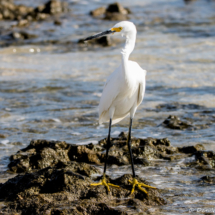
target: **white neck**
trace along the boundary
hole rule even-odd
[[[123,70],[125,73],[125,75],[128,74],[128,70],[127,67],[128,69],[127,63],[130,55],[133,50],[134,50],[136,38],[136,30],[135,32],[131,32],[130,34],[126,36],[126,40],[125,45],[121,52],[122,56],[122,62]]]
[[[125,60],[126,57],[128,61],[129,56],[133,50],[135,46],[136,37],[136,33],[135,35],[131,34],[131,35],[126,37],[126,40],[125,45],[121,52],[122,56]]]

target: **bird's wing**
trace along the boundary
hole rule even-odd
[[[137,105],[138,107],[141,103],[143,99],[145,91],[145,84],[146,83],[142,82],[140,83],[139,84],[138,94],[137,101]]]
[[[140,67],[138,63],[137,66],[138,64],[139,82],[138,96],[137,99],[137,105],[138,107],[141,103],[143,99],[145,92],[145,77],[147,72]]]
[[[119,83],[120,79],[119,75],[119,71],[117,71],[121,68],[117,68],[108,78],[103,89],[103,92],[100,100],[99,107],[99,121],[105,121],[109,119],[103,120],[102,117],[108,112],[111,105],[119,93]]]

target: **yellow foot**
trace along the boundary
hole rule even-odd
[[[110,191],[110,190],[109,186],[116,187],[116,188],[120,188],[120,186],[109,183],[106,182],[106,178],[105,175],[103,175],[102,180],[100,182],[91,184],[90,186],[95,186],[104,185],[107,189],[109,193]]]
[[[142,191],[148,195],[148,194],[146,190],[142,188],[142,186],[148,188],[156,189],[158,188],[147,185],[143,183],[139,183],[136,178],[133,178],[133,183],[130,179],[129,182],[130,184],[131,182],[132,186],[131,194],[133,194],[135,187],[135,186],[139,187],[137,188]]]

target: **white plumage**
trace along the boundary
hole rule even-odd
[[[122,50],[122,60],[121,64],[108,78],[105,84],[101,98],[99,106],[99,123],[108,122],[112,117],[112,124],[117,123],[130,114],[132,119],[137,108],[143,100],[145,89],[145,81],[146,71],[141,68],[138,63],[128,60],[130,54],[134,48],[136,37],[136,28],[133,23],[126,21],[121,22],[114,26],[114,28],[122,27],[121,34],[126,37],[126,41],[125,46]]]
[[[110,191],[109,186],[119,188],[119,186],[107,182],[105,174],[106,174],[106,168],[108,157],[109,148],[111,147],[111,125],[117,123],[130,114],[130,122],[128,136],[127,141],[130,158],[132,167],[133,177],[133,181],[129,180],[132,185],[131,195],[133,193],[136,187],[140,190],[147,194],[146,190],[141,187],[157,189],[154,187],[152,187],[143,183],[139,182],[136,178],[132,153],[131,146],[131,131],[133,118],[137,108],[143,100],[145,89],[145,81],[146,71],[142,69],[137,63],[129,60],[129,55],[133,50],[135,45],[136,37],[136,28],[134,24],[128,21],[124,21],[117,24],[112,28],[108,30],[95,35],[89,37],[85,39],[86,41],[103,36],[109,34],[116,33],[120,32],[126,39],[125,45],[121,52],[122,56],[121,63],[119,67],[109,76],[103,90],[99,106],[99,123],[101,123],[109,121],[109,130],[107,140],[106,148],[106,153],[103,176],[101,182],[90,184],[93,186],[104,185],[107,189],[109,193]]]
[[[145,90],[145,79],[146,71],[141,68],[137,63],[132,61],[128,61],[128,68],[129,74],[125,75],[121,64],[111,75],[110,75],[104,87],[99,106],[99,123],[109,122],[111,115],[110,111],[114,108],[114,112],[112,118],[112,125],[120,121],[131,113],[133,107],[135,109],[133,115],[143,99]]]

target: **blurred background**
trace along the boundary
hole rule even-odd
[[[130,20],[136,24],[138,33],[135,49],[129,59],[139,62],[140,66],[148,71],[145,98],[138,110],[134,122],[133,136],[142,137],[168,137],[173,144],[185,144],[204,143],[209,148],[213,148],[214,138],[211,134],[214,130],[215,92],[215,49],[215,1],[209,0],[186,1],[180,0],[147,0],[119,1],[115,3],[109,0],[103,1],[96,0],[84,1],[73,0],[67,1],[0,0],[0,121],[0,141],[1,153],[12,154],[11,150],[16,150],[19,145],[28,144],[31,139],[44,139],[65,140],[72,143],[95,142],[107,135],[107,125],[98,126],[98,106],[103,86],[107,77],[120,63],[120,49],[124,42],[123,38],[115,36],[104,38],[88,43],[83,43],[82,39],[95,33],[108,29],[121,20]],[[117,136],[122,131],[127,131],[128,118],[113,128],[113,135]],[[167,120],[169,124],[162,122],[171,114],[173,119]]]
[[[206,149],[215,149],[215,139],[214,135],[215,123],[215,0],[209,0],[131,0],[122,0],[117,3],[110,0],[66,0],[62,1],[32,0],[0,0],[0,167],[3,172],[7,169],[8,157],[19,149],[29,144],[30,139],[39,139],[60,140],[76,144],[96,143],[101,139],[107,136],[107,125],[98,125],[98,106],[103,87],[106,79],[121,62],[120,49],[124,42],[124,38],[115,36],[107,37],[87,43],[83,43],[83,38],[110,28],[121,20],[130,20],[136,25],[138,33],[135,49],[129,58],[138,62],[142,68],[147,70],[146,85],[146,94],[143,102],[138,109],[134,121],[132,134],[136,137],[144,138],[148,137],[161,138],[167,137],[173,146],[203,144]],[[127,132],[128,128],[128,118],[113,127],[112,132],[113,137],[118,136],[122,131]],[[9,176],[4,174],[5,179]]]
[[[116,3],[109,0],[103,1],[96,0],[86,1],[53,1],[0,0],[0,121],[0,146],[2,155],[9,154],[26,144],[32,139],[44,139],[63,140],[73,143],[96,142],[107,135],[107,125],[98,125],[98,106],[103,86],[107,77],[120,63],[120,49],[124,42],[123,38],[115,36],[104,38],[88,43],[83,43],[82,39],[95,33],[108,29],[121,20],[130,20],[136,24],[138,33],[135,50],[129,58],[138,62],[142,68],[147,70],[146,94],[143,102],[139,108],[135,117],[133,135],[139,137],[168,137],[174,145],[204,143],[209,148],[213,147],[215,140],[213,134],[215,117],[215,72],[215,1],[205,0],[188,1],[178,0],[146,0],[120,1]],[[128,118],[113,128],[113,136],[117,136],[122,131],[127,131]],[[171,114],[173,122],[169,124],[162,123]]]
[[[143,102],[139,108],[135,117],[133,135],[139,137],[168,137],[173,145],[204,143],[209,149],[214,147],[215,139],[213,135],[215,116],[215,72],[215,1],[205,0],[188,1],[178,0],[146,0],[120,1],[114,4],[111,0],[101,1],[97,0],[85,1],[53,1],[0,0],[0,121],[0,156],[9,155],[18,148],[29,143],[31,139],[44,139],[63,140],[73,143],[79,143],[96,142],[107,135],[107,125],[98,125],[98,106],[103,86],[107,77],[120,63],[120,49],[124,42],[123,38],[115,36],[104,38],[88,43],[83,43],[82,39],[95,33],[108,29],[121,20],[130,20],[136,24],[138,33],[135,50],[129,58],[138,62],[142,68],[147,70],[146,94]],[[128,119],[125,119],[113,128],[113,136],[117,136],[122,131],[127,131]],[[172,118],[163,123],[170,114]]]

